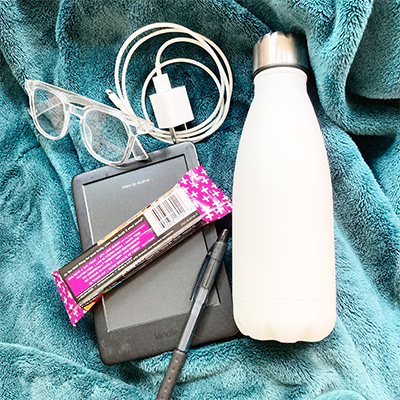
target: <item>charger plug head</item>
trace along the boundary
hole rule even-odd
[[[187,92],[184,86],[173,88],[172,89],[167,74],[163,74],[152,79],[157,92],[149,97],[150,99],[159,129],[167,129],[179,126],[193,120],[194,118]]]

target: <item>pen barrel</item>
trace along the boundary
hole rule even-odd
[[[229,235],[229,231],[225,229],[220,234],[218,239],[212,247],[204,260],[202,268],[205,268],[204,274],[199,274],[199,284],[195,293],[194,300],[179,342],[178,348],[174,350],[165,375],[157,395],[156,400],[167,400],[171,397],[177,380],[181,370],[185,362],[190,345],[200,319],[202,312],[205,308],[206,302],[212,288],[222,262],[225,252]]]
[[[191,342],[196,330],[200,320],[201,315],[205,307],[208,295],[210,291],[204,288],[200,287],[197,293],[195,301],[193,304],[187,320],[183,331],[180,338],[178,346],[178,350],[185,352],[189,350]]]
[[[156,400],[167,400],[171,398],[173,391],[181,370],[186,360],[187,354],[184,352],[177,349],[173,352],[165,375],[157,395]]]

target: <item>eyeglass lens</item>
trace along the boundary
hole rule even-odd
[[[119,119],[112,115],[102,111],[96,110],[89,110],[85,115],[83,127],[87,142],[92,151],[104,159],[113,162],[120,162],[123,158],[128,145],[128,133],[125,124]]]
[[[60,137],[65,121],[65,106],[62,100],[57,96],[51,92],[38,88],[34,93],[35,114],[40,128],[48,135],[55,138]]]

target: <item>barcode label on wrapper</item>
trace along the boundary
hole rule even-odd
[[[181,187],[175,187],[166,197],[161,199],[147,210],[144,214],[145,217],[153,229],[156,235],[159,236],[165,232],[171,227],[185,218],[197,209],[185,192]]]

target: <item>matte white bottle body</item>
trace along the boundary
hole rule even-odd
[[[258,73],[255,78],[255,94],[243,130],[236,163],[233,190],[233,293],[234,317],[240,331],[244,334],[260,340],[277,340],[282,342],[317,341],[327,336],[333,329],[336,317],[336,303],[333,207],[330,173],[324,142],[317,119],[306,89],[307,76],[302,70],[292,67],[274,67]]]

